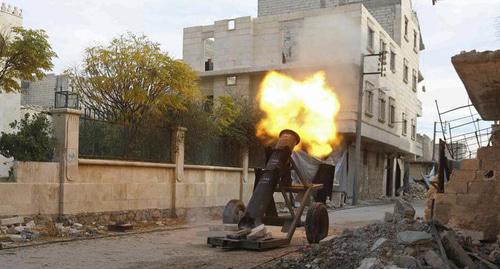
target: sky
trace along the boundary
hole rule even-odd
[[[163,49],[176,58],[182,58],[182,29],[191,26],[212,24],[215,20],[257,15],[257,0],[199,0],[195,1],[177,0],[8,0],[8,4],[23,8],[24,26],[30,28],[45,29],[50,37],[50,41],[59,58],[55,60],[54,72],[59,73],[69,67],[73,67],[81,61],[83,52],[86,47],[104,43],[121,34],[128,32],[145,34],[152,40],[160,43]],[[439,0],[434,7],[431,0],[413,0],[414,8],[418,14],[426,50],[421,55],[421,71],[424,75],[426,92],[419,91],[419,97],[423,104],[423,117],[418,120],[418,131],[433,136],[433,122],[437,120],[435,100],[439,102],[441,111],[468,104],[468,97],[464,87],[451,63],[451,57],[463,51],[500,49],[500,0]],[[446,116],[446,120],[470,114],[468,108]],[[486,127],[490,123],[482,123]]]

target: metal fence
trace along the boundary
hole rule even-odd
[[[240,146],[236,143],[225,137],[215,136],[209,136],[197,130],[188,130],[186,134],[185,143],[185,163],[192,165],[207,165],[214,166],[237,167],[241,167]]]
[[[171,130],[167,127],[159,127],[143,126],[136,128],[128,128],[122,124],[86,117],[80,117],[79,145],[79,158],[100,159],[122,160],[166,163],[171,162],[170,150],[171,140]]]

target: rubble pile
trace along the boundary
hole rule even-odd
[[[49,241],[64,238],[89,238],[107,235],[113,232],[118,232],[127,230],[133,227],[141,230],[178,224],[179,220],[169,219],[153,222],[144,221],[132,224],[128,223],[116,222],[111,221],[104,223],[95,222],[84,224],[72,221],[72,219],[66,219],[62,222],[54,222],[52,218],[39,216],[31,217],[13,217],[0,219],[0,249],[28,243],[35,241]]]
[[[427,199],[427,190],[423,184],[411,181],[407,189],[404,193],[405,198],[411,200],[423,200]]]
[[[346,229],[341,235],[330,239],[326,239],[319,244],[303,247],[301,256],[292,256],[284,257],[270,268],[276,269],[280,268],[296,269],[300,268],[321,269],[327,268],[348,269],[356,268],[361,269],[408,268],[413,269],[420,268],[424,269],[459,268],[486,268],[497,269],[500,264],[500,242],[483,242],[475,240],[463,233],[455,232],[448,228],[437,224],[427,223],[420,219],[415,219],[415,211],[409,203],[403,200],[397,200],[393,213],[386,212],[384,220],[358,229]]]

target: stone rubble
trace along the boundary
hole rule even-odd
[[[64,219],[63,222],[56,222],[50,217],[38,216],[32,217],[18,217],[0,218],[0,244],[0,248],[14,247],[23,244],[28,244],[31,242],[39,240],[48,241],[64,238],[76,238],[83,237],[87,238],[105,235],[112,233],[108,229],[108,225],[116,223],[110,220],[103,222],[93,222],[84,224],[68,219]],[[153,222],[144,221],[137,224],[138,229],[149,229],[157,227],[161,227],[178,224],[183,222],[175,219],[164,219]]]
[[[415,219],[415,211],[409,202],[398,200],[395,206],[394,212],[385,214],[384,221],[380,221],[358,229],[346,229],[338,236],[324,240],[320,244],[304,246],[301,250],[301,255],[284,256],[276,263],[268,267],[272,269],[297,269],[301,268],[318,269],[334,268],[339,269],[396,269],[400,268],[413,269],[436,269],[447,268],[446,263],[450,269],[459,268],[463,269],[488,268],[498,268],[500,264],[500,241],[486,243],[488,242],[474,240],[457,232],[458,234],[446,227],[425,222],[421,219]],[[439,241],[443,243],[446,254],[446,259],[440,250]],[[438,232],[433,236],[434,225]],[[492,264],[498,267],[488,267],[487,263]],[[478,258],[473,258],[475,254]]]

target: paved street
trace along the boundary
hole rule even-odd
[[[206,247],[205,238],[197,235],[198,232],[206,231],[209,224],[218,224],[214,222],[212,223],[199,224],[195,227],[166,232],[160,232],[102,239],[79,241],[0,251],[0,269],[71,268],[83,268],[87,269],[101,268],[105,269],[112,268],[126,269],[145,268],[150,269],[173,268],[252,268],[297,250],[301,245],[306,244],[303,229],[298,229],[292,245],[288,247],[266,252],[234,251],[226,251]],[[393,204],[356,208],[330,212],[331,235],[336,234],[346,228],[361,226],[382,219],[385,211],[392,211]],[[418,202],[414,205],[417,210],[417,215],[422,217],[423,209],[423,202]],[[275,230],[273,234],[277,234],[280,230]]]

